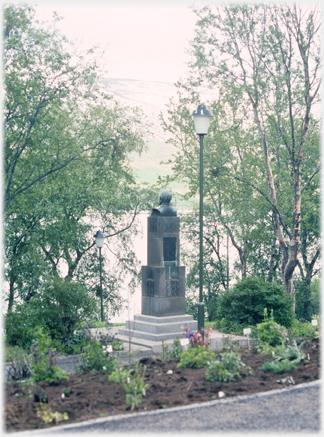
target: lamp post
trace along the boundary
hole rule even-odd
[[[198,332],[204,327],[204,314],[203,291],[203,140],[204,136],[208,133],[208,129],[210,121],[210,118],[214,116],[211,111],[207,109],[204,104],[200,104],[197,109],[192,114],[194,120],[195,130],[197,135],[199,135],[200,145],[200,167],[199,190],[199,236],[200,240],[199,247],[199,291],[198,314]]]
[[[100,269],[100,291],[101,311],[101,321],[104,321],[103,310],[103,306],[102,287],[102,263],[101,250],[103,246],[105,237],[99,229],[96,234],[94,236],[97,248],[99,248]]]

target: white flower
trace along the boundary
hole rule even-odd
[[[218,392],[219,399],[220,398],[221,398],[225,397],[225,393],[222,391]]]
[[[168,374],[173,374],[173,371],[172,370],[168,370],[167,373]]]

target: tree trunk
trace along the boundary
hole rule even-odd
[[[271,251],[270,257],[268,274],[267,278],[267,282],[272,282],[273,278],[273,273],[275,265],[275,251],[277,238],[275,236],[272,240]]]

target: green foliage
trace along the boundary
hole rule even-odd
[[[162,353],[161,357],[162,361],[167,361],[171,359],[180,359],[182,351],[182,347],[179,339],[177,335],[176,338],[173,342],[173,348],[171,351],[168,345],[162,340]]]
[[[127,379],[131,377],[130,376],[133,371],[133,369],[129,369],[129,370],[118,367],[118,368],[111,373],[108,378],[110,382],[117,383],[127,383]]]
[[[212,382],[230,382],[235,380],[241,378],[240,373],[241,369],[250,370],[242,361],[239,353],[232,351],[220,354],[221,358],[210,361],[207,368],[206,373],[206,379]]]
[[[284,327],[281,326],[276,323],[273,317],[273,310],[271,310],[271,315],[269,320],[268,316],[267,309],[266,307],[264,310],[264,322],[257,324],[256,329],[256,334],[260,341],[267,344],[271,346],[276,346],[280,344],[284,341],[285,336],[288,336],[288,334]]]
[[[260,368],[262,370],[270,371],[278,374],[290,371],[291,369],[295,369],[296,367],[296,363],[287,359],[282,359],[284,360],[274,360],[270,362],[270,361],[266,360],[264,363]]]
[[[300,320],[302,319],[310,321],[312,314],[319,314],[321,307],[321,291],[320,280],[316,279],[311,282],[305,280],[303,281],[296,281],[295,285],[296,305],[296,311],[295,309],[296,318]]]
[[[8,344],[24,347],[30,346],[32,339],[32,330],[37,326],[43,326],[50,334],[53,338],[57,337],[66,339],[73,336],[73,332],[76,327],[81,321],[86,320],[93,316],[97,309],[96,301],[91,297],[82,285],[73,281],[68,279],[54,278],[36,295],[29,301],[19,306],[13,311],[8,312],[5,319],[6,340]]]
[[[289,337],[293,339],[294,338],[305,338],[314,339],[317,337],[314,328],[311,323],[312,322],[303,321],[299,321],[295,319],[293,322],[291,327],[288,331]]]
[[[245,325],[230,321],[226,321],[228,320],[224,318],[219,320],[215,320],[213,323],[214,328],[217,330],[226,334],[230,334],[243,335],[243,329],[250,327]]]
[[[126,393],[126,404],[133,410],[141,405],[142,400],[142,396],[146,395],[147,384],[144,383],[144,377],[146,369],[145,365],[141,373],[140,369],[140,365],[138,363],[134,372],[133,370],[133,375],[126,380],[126,382],[122,382],[124,389]]]
[[[15,311],[8,312],[4,319],[5,337],[7,345],[18,346],[24,348],[28,347],[31,345],[33,334],[33,330],[37,326],[41,326],[46,327],[44,321],[39,318],[36,310],[30,306],[25,304],[16,307]]]
[[[99,277],[99,261],[92,239],[94,222],[110,237],[109,246],[117,256],[114,267],[105,262],[102,274],[105,286],[103,291],[105,307],[114,315],[123,305],[118,286],[125,280],[125,271],[130,274],[130,287],[133,288],[138,280],[138,264],[132,246],[136,215],[142,207],[146,206],[149,195],[135,183],[133,171],[128,159],[132,153],[140,154],[144,147],[143,133],[144,129],[143,117],[138,108],[125,108],[113,100],[101,78],[100,63],[96,49],[81,54],[57,29],[54,23],[41,24],[36,20],[34,8],[24,5],[7,4],[4,9],[4,125],[5,149],[4,153],[5,279],[8,284],[8,310],[15,310],[15,304],[20,301],[29,302],[47,288],[53,277],[62,275],[62,265],[67,268],[67,277],[85,286],[94,299],[98,301],[96,294]],[[59,320],[51,329],[63,330]]]
[[[37,327],[34,331],[32,345],[30,349],[31,365],[31,380],[36,383],[43,381],[53,382],[62,379],[68,379],[66,372],[62,370],[56,365],[55,354],[53,350],[50,336],[46,333],[42,327]]]
[[[209,349],[202,346],[196,347],[190,347],[185,351],[181,354],[181,358],[179,363],[176,367],[185,367],[183,368],[190,367],[197,368],[206,367],[210,361],[214,359],[216,355]]]
[[[280,324],[290,328],[293,318],[292,301],[280,286],[274,283],[268,283],[256,278],[247,278],[234,285],[233,288],[221,293],[219,297],[219,310],[218,315],[219,319],[224,319],[224,323],[233,323],[245,325],[245,327],[249,325],[255,325],[262,321],[264,309],[273,310],[275,315],[276,321]]]
[[[81,361],[79,365],[80,371],[84,371],[88,370],[95,371],[111,371],[116,369],[117,365],[117,359],[110,354],[107,350],[107,346],[96,340],[92,338],[88,340],[87,345],[83,348],[84,352],[81,353]]]
[[[199,87],[204,83],[210,85],[209,107],[214,115],[204,140],[205,220],[208,224],[204,232],[204,276],[205,292],[223,290],[226,277],[225,264],[219,249],[226,247],[225,236],[229,236],[232,250],[237,250],[238,261],[230,273],[231,279],[254,275],[270,282],[281,280],[288,292],[289,285],[284,274],[285,268],[283,254],[297,258],[304,277],[311,278],[317,269],[320,251],[320,141],[321,123],[317,107],[320,100],[321,60],[320,12],[317,5],[300,11],[296,5],[252,4],[212,5],[194,9],[197,16],[195,35],[191,43],[191,71],[187,79],[177,83],[177,98],[170,101],[167,119],[163,119],[163,126],[169,135],[169,142],[175,146],[176,154],[167,162],[173,166],[173,180],[185,182],[188,186],[187,199],[196,195],[199,183],[199,145],[196,139],[190,109],[199,105]],[[248,307],[249,318],[242,312],[237,321],[231,314],[226,320],[246,325],[261,323],[263,307],[273,308],[271,302],[261,302],[257,315],[253,313],[253,306],[248,299],[241,304]],[[188,225],[189,238],[195,244],[198,239],[197,218]],[[278,323],[288,327],[292,315],[278,314],[278,308],[273,307]],[[196,252],[189,263],[192,282],[197,279]],[[302,143],[304,153],[296,160],[295,146]],[[300,244],[292,244],[292,237],[296,231],[300,232]],[[214,264],[211,283],[206,277]],[[290,266],[291,276],[296,266]],[[289,93],[282,93],[282,89],[289,89]]]
[[[89,294],[83,285],[68,279],[54,278],[52,281],[48,282],[42,291],[33,297],[30,303],[38,314],[39,319],[46,325],[50,332],[52,337],[61,337],[66,338],[72,335],[77,325],[83,320],[87,320],[95,314],[98,310],[95,300]]]
[[[272,348],[273,361],[266,360],[260,368],[262,370],[267,370],[276,373],[282,373],[290,370],[296,367],[297,364],[305,359],[305,355],[302,349],[304,342],[303,342],[298,346],[295,339],[292,344],[285,346],[284,342],[282,344]]]

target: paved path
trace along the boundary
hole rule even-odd
[[[95,433],[106,435],[111,433],[128,434],[140,434],[178,433],[191,434],[196,432],[214,434],[221,432],[226,433],[253,433],[258,436],[262,433],[306,433],[319,434],[321,430],[320,405],[320,382],[316,381],[286,389],[276,390],[255,395],[243,396],[177,408],[97,419],[78,424],[62,425],[46,431],[39,431],[15,433],[15,435],[27,436],[48,435],[67,433]]]

